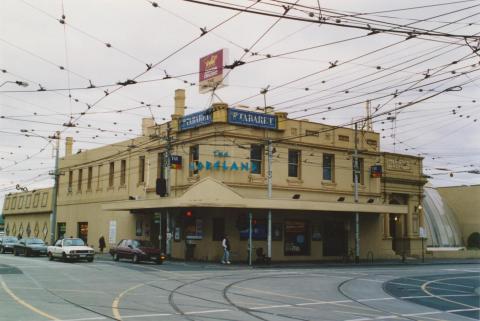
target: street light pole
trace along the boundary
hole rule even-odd
[[[56,148],[55,159],[55,168],[53,173],[54,177],[54,183],[52,199],[52,212],[51,216],[50,235],[50,244],[54,245],[55,239],[55,234],[57,215],[57,200],[59,184],[59,175],[60,177],[59,168],[59,151],[60,137],[60,133],[58,130],[52,138],[57,140],[55,150]]]
[[[270,200],[272,197],[272,140],[268,140],[268,199]],[[272,256],[272,215],[271,210],[269,207],[268,214],[268,227],[267,248],[267,255],[270,260]]]
[[[359,174],[358,153],[358,136],[357,123],[355,123],[355,139],[354,162],[354,200],[355,204],[358,204],[358,183],[359,179],[358,174]],[[359,263],[360,252],[360,248],[359,225],[359,213],[356,205],[355,220],[355,263]]]

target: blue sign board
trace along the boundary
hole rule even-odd
[[[252,127],[268,129],[277,129],[277,118],[275,115],[259,113],[247,111],[236,109],[228,109],[228,123],[233,124]]]
[[[180,129],[181,131],[200,127],[208,125],[212,123],[213,121],[212,112],[213,112],[212,108],[210,108],[203,111],[198,112],[188,115],[185,116],[180,119]]]

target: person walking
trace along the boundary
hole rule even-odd
[[[101,235],[99,239],[99,248],[101,253],[103,254],[103,251],[106,246],[105,239],[103,235]]]
[[[230,243],[228,237],[229,236],[225,234],[222,239],[222,247],[224,252],[223,255],[221,263],[224,264],[231,264],[230,260],[229,262],[230,252]]]

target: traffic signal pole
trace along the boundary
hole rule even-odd
[[[354,201],[357,205],[359,200],[358,192],[359,174],[358,151],[358,136],[357,123],[355,123],[355,139],[354,162]],[[359,263],[360,252],[360,248],[359,225],[359,213],[356,207],[355,218],[355,263]]]

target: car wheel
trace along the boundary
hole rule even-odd
[[[163,260],[161,259],[159,259],[154,262],[158,265],[163,264]]]
[[[24,251],[24,256],[28,257],[31,256],[32,252],[31,254],[31,250],[27,249]]]
[[[1,247],[0,249],[0,253],[4,254],[5,252],[5,251],[4,247]]]
[[[139,263],[139,259],[137,254],[134,254],[132,258],[132,262],[135,263]]]
[[[53,261],[54,259],[54,258],[51,252],[50,252],[47,254],[49,261]]]
[[[18,251],[15,249],[14,248],[13,253],[16,257],[17,256],[19,255]]]
[[[62,252],[62,261],[66,262],[67,260],[66,253],[64,252]]]
[[[89,262],[93,262],[94,258],[93,257],[91,258],[87,258],[88,263]]]
[[[114,253],[113,258],[114,261],[119,261],[119,257],[117,253]]]

